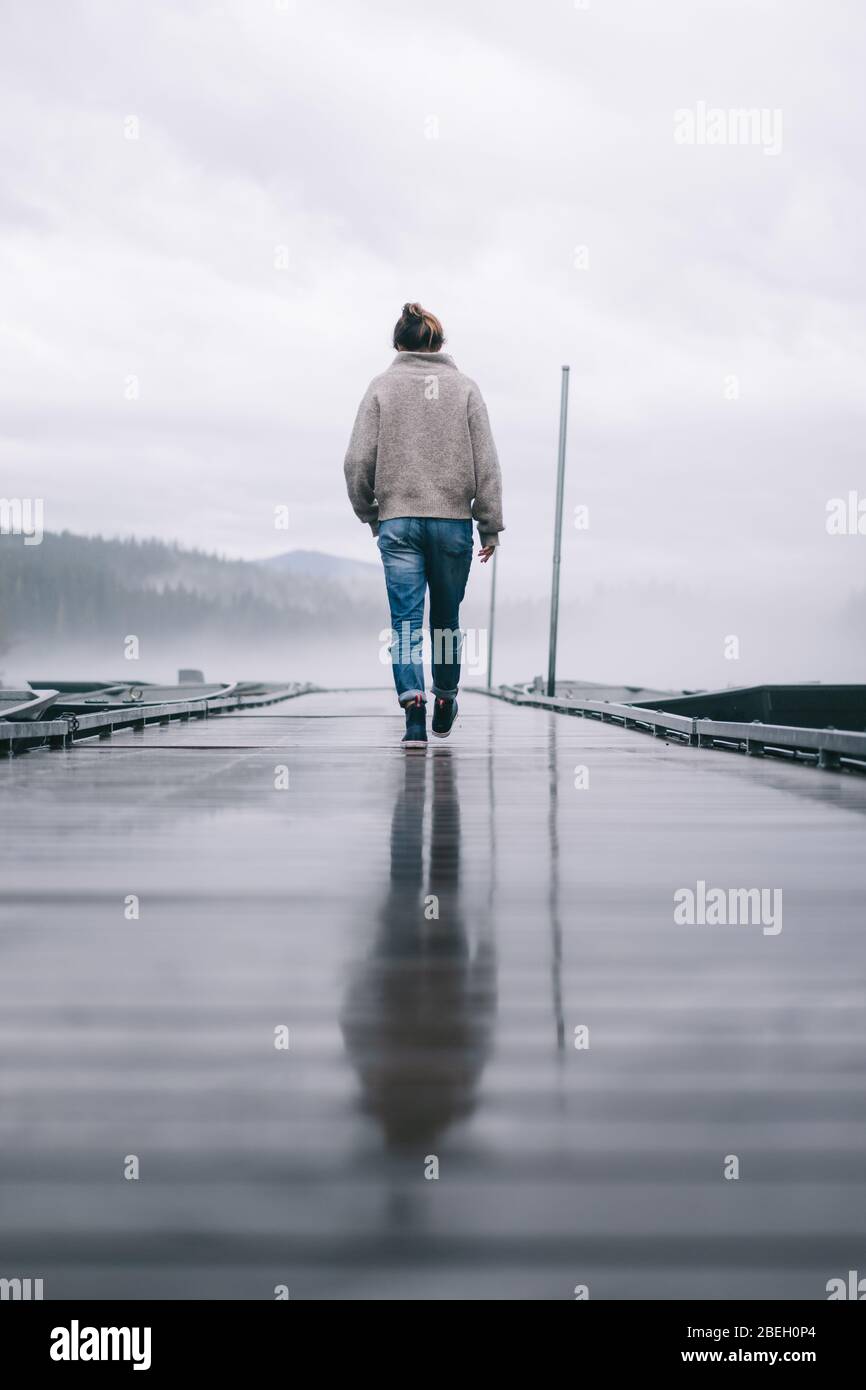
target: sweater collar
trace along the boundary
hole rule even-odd
[[[403,351],[397,353],[391,364],[390,369],[403,366],[418,367],[441,366],[449,367],[456,370],[456,365],[450,355],[442,351],[434,352],[423,352]]]

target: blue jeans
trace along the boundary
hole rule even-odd
[[[459,627],[459,607],[465,591],[473,554],[472,520],[400,517],[381,522],[377,540],[383,562],[391,616],[392,668],[399,702],[405,703],[424,692],[424,676],[421,651],[425,595],[429,586],[432,653],[432,688],[435,696],[454,697],[459,683],[462,642]]]

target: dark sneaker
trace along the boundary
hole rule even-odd
[[[436,737],[445,738],[449,736],[458,711],[457,699],[437,696],[435,700],[432,724],[432,732]]]
[[[406,718],[406,730],[402,742],[405,747],[426,747],[427,743],[426,718],[426,705],[422,696],[416,696],[412,701],[404,706]]]

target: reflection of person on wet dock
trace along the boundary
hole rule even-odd
[[[452,757],[443,751],[432,758],[432,807],[428,882],[424,893],[424,816],[428,758],[406,760],[392,818],[390,884],[379,914],[379,928],[371,954],[358,966],[351,979],[342,1016],[345,1044],[362,1083],[364,1109],[381,1123],[388,1147],[425,1155],[437,1135],[474,1109],[476,1084],[490,1049],[495,1003],[495,958],[487,922],[482,924],[475,946],[468,941],[460,893],[460,816]]]

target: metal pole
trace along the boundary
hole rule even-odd
[[[494,638],[496,585],[498,546],[493,551],[489,619],[488,628],[488,688],[492,688]]]
[[[559,432],[555,530],[554,541],[550,620],[549,653],[547,696],[555,696],[556,662],[560,572],[562,516],[563,503],[568,400],[570,366],[564,364],[562,371],[560,422]]]

